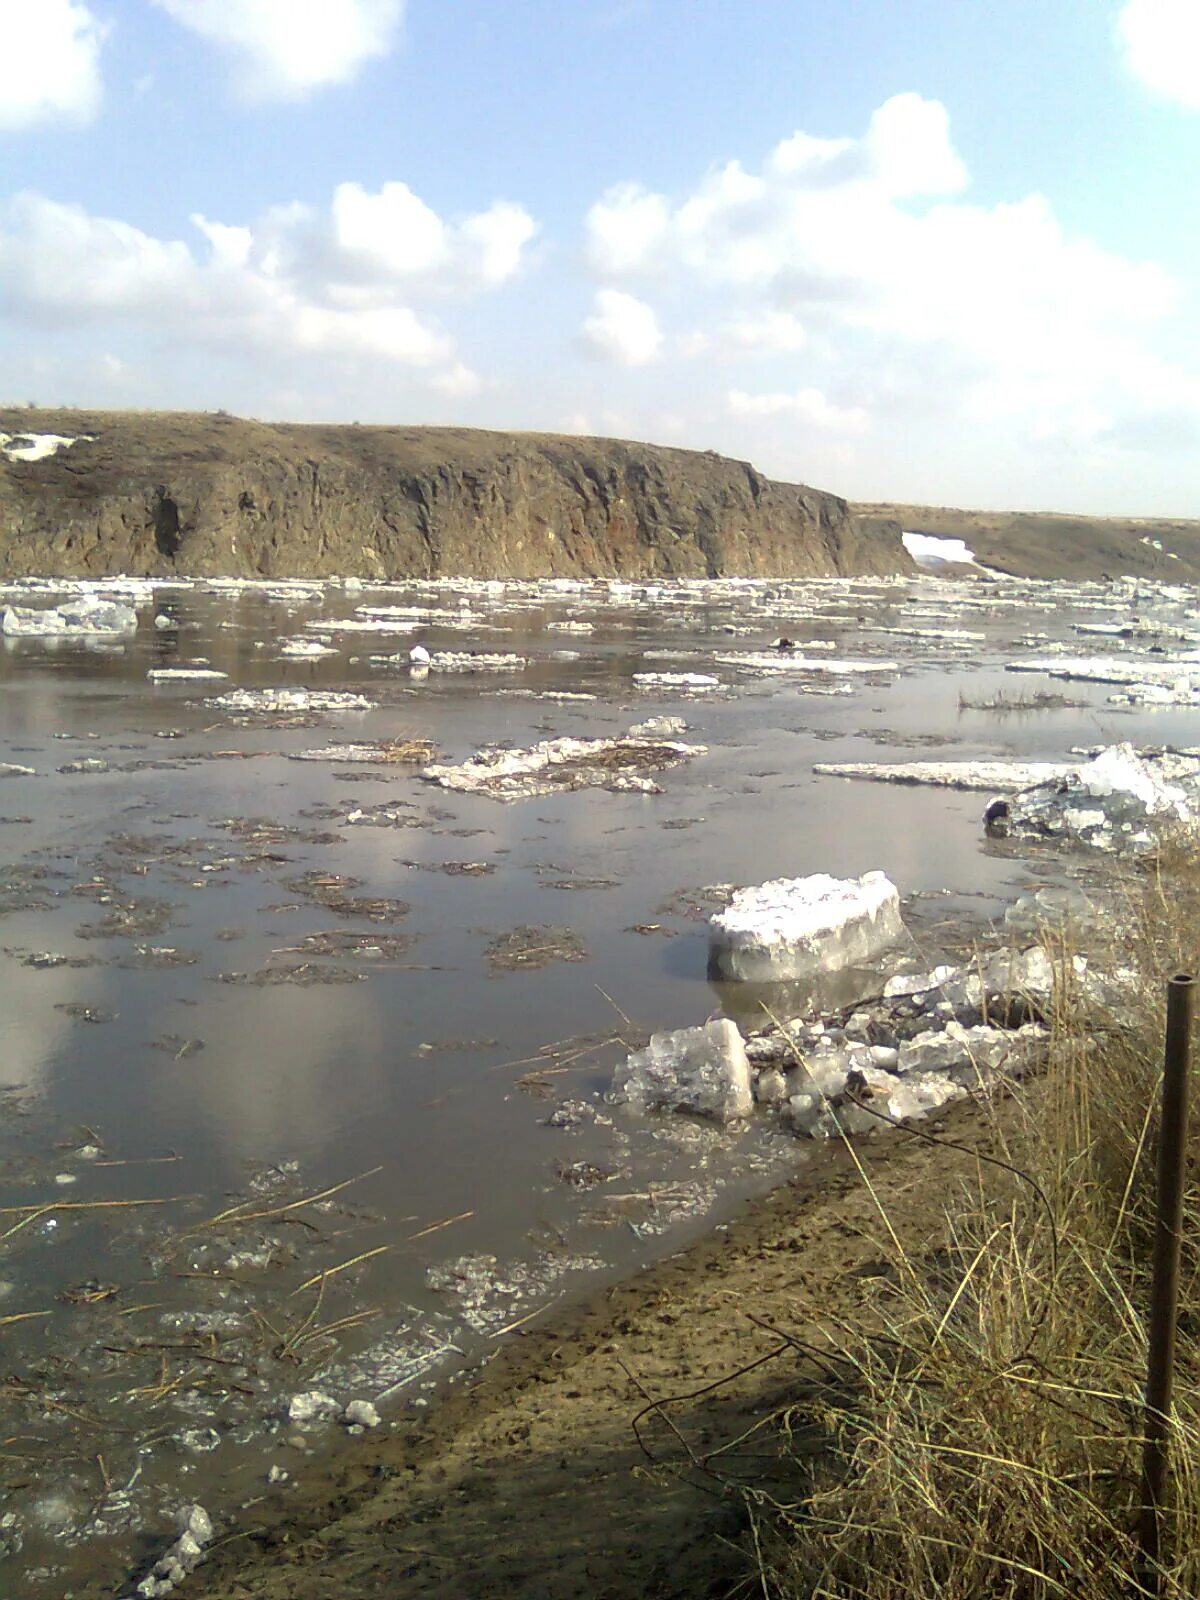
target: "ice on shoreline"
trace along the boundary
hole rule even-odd
[[[880,871],[871,871],[856,879],[837,879],[823,873],[796,879],[779,879],[736,891],[729,906],[710,918],[710,964],[722,977],[746,981],[774,981],[809,977],[823,970],[831,971],[869,963],[904,937],[897,887]]]
[[[717,1019],[704,1025],[653,1035],[646,1049],[630,1054],[614,1075],[613,1094],[639,1112],[654,1109],[686,1111],[724,1123],[748,1116],[754,1107],[750,1066],[744,1043],[736,1024],[728,1019]]]
[[[1153,843],[1153,824],[1189,821],[1194,816],[1197,789],[1200,784],[1200,760],[1175,755],[1155,764],[1139,756],[1130,743],[1107,747],[1063,777],[1019,791],[1009,799],[996,798],[984,812],[984,823],[992,834],[1030,838],[1069,838],[1110,851],[1123,844],[1137,850]],[[1172,778],[1186,780],[1190,790]]]
[[[980,790],[992,793],[1017,792],[1041,783],[1064,777],[1077,770],[1078,763],[1043,762],[1027,763],[1000,761],[915,761],[896,763],[846,762],[842,763],[815,763],[813,769],[816,774],[910,785],[925,785],[967,790]]]

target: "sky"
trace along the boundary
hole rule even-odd
[[[0,0],[0,401],[49,405],[220,410],[272,420],[437,423],[610,435],[721,452],[855,499],[1114,514],[1200,516],[1200,0]]]

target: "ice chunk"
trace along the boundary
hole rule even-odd
[[[320,1391],[313,1390],[294,1394],[289,1398],[287,1406],[287,1416],[290,1421],[300,1423],[310,1423],[339,1415],[342,1410],[340,1403],[333,1397]]]
[[[362,1400],[352,1400],[346,1405],[342,1420],[348,1425],[373,1429],[380,1426],[382,1419],[376,1407],[370,1402]]]
[[[904,933],[897,889],[881,871],[872,871],[857,879],[837,879],[823,873],[796,879],[779,879],[735,892],[730,905],[710,918],[712,963],[722,976],[739,980],[766,981],[811,977],[820,972],[868,963],[902,938]]]
[[[959,970],[951,965],[939,965],[926,973],[903,975],[898,975],[888,980],[883,989],[884,999],[904,998],[927,993],[943,984]]]
[[[699,692],[710,691],[720,687],[720,679],[714,675],[695,673],[665,673],[646,672],[633,674],[633,681],[639,689],[648,690],[652,689],[677,690],[691,692]]]
[[[687,731],[687,724],[681,717],[657,716],[632,725],[628,730],[630,737],[677,737]]]
[[[430,652],[423,646],[419,644],[412,647],[409,653],[409,659],[412,664],[420,666],[429,666],[431,659]]]
[[[519,654],[478,652],[438,651],[427,657],[425,664],[411,651],[409,659],[415,665],[426,664],[432,672],[443,673],[504,672],[525,670],[527,659]]]
[[[990,831],[1029,837],[1069,837],[1112,849],[1120,836],[1130,845],[1141,845],[1147,820],[1186,821],[1194,814],[1188,788],[1169,780],[1168,774],[1187,780],[1193,796],[1196,791],[1197,763],[1176,758],[1154,764],[1140,757],[1127,743],[1101,749],[1093,758],[1062,779],[1024,789],[1009,800],[997,798],[986,807],[983,820]]]
[[[95,635],[110,635],[123,636],[137,631],[137,613],[131,606],[115,601],[101,599],[89,594],[56,607],[38,608],[11,606],[6,608],[0,621],[0,630],[8,637],[83,637]]]
[[[237,713],[257,714],[362,711],[374,709],[375,701],[351,692],[264,688],[233,690],[205,701],[208,706]]]
[[[157,668],[148,670],[147,676],[152,682],[201,681],[212,681],[227,680],[229,674],[215,669],[179,667],[177,668]]]
[[[286,659],[317,659],[338,654],[336,648],[316,640],[300,636],[283,640],[280,649],[280,656]]]
[[[685,1110],[725,1123],[750,1114],[753,1104],[750,1066],[742,1038],[734,1022],[719,1018],[702,1026],[653,1035],[647,1048],[630,1055],[614,1074],[614,1093],[640,1112],[650,1109]]]

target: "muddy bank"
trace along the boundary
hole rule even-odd
[[[659,1483],[631,1425],[650,1399],[682,1395],[719,1383],[781,1345],[770,1324],[812,1337],[834,1326],[884,1270],[880,1212],[847,1150],[817,1149],[807,1172],[687,1251],[511,1335],[484,1369],[464,1376],[428,1416],[409,1409],[390,1431],[344,1449],[332,1467],[293,1453],[290,1482],[272,1488],[221,1530],[209,1562],[178,1592],[183,1600],[320,1600],[374,1596],[519,1597],[525,1600],[638,1600],[723,1594],[750,1569],[742,1513],[701,1471]],[[892,1224],[918,1261],[934,1264],[941,1245],[946,1195],[979,1174],[976,1156],[902,1135],[859,1145],[857,1153]],[[671,1409],[672,1422],[700,1455],[718,1450],[795,1392],[796,1363],[788,1353]],[[959,1109],[937,1125],[945,1136],[986,1154],[996,1150],[1016,1102]],[[729,1476],[781,1472],[759,1441],[721,1457]],[[680,1463],[684,1446],[659,1421],[643,1417],[639,1430],[658,1463]],[[89,1587],[80,1595],[96,1600],[108,1590]]]
[[[0,408],[0,573],[12,575],[186,574],[275,577],[628,577],[809,576],[910,572],[913,565],[893,531],[866,531],[838,497],[806,486],[772,482],[745,463],[702,452],[608,440],[456,429],[262,424],[218,414],[120,413]]]

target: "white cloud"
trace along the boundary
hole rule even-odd
[[[1200,110],[1200,7],[1192,0],[1127,0],[1118,18],[1118,32],[1130,70],[1150,90],[1191,110]]]
[[[694,331],[675,343],[677,353],[722,362],[759,352],[804,352],[803,384],[778,391],[797,415],[809,404],[795,397],[839,393],[843,420],[888,410],[905,417],[977,407],[1014,422],[1053,405],[1083,428],[1119,430],[1146,408],[1156,383],[1169,379],[1170,362],[1149,359],[1155,335],[1178,305],[1178,286],[1159,266],[1123,257],[1063,228],[1047,199],[1035,193],[1008,203],[981,205],[962,197],[970,176],[953,143],[944,106],[903,93],[877,108],[861,138],[820,139],[801,131],[778,143],[757,172],[733,159],[703,175],[691,192],[672,198],[628,182],[607,190],[586,214],[587,260],[610,291],[653,285],[663,314],[681,307]],[[812,401],[804,420],[830,428],[834,415]],[[768,415],[741,403],[740,416]]]
[[[387,184],[376,196],[348,183],[339,187],[327,212],[297,202],[273,207],[251,225],[229,225],[194,215],[197,243],[157,238],[121,220],[97,216],[30,192],[0,202],[0,302],[11,317],[28,325],[125,325],[181,345],[274,357],[330,356],[425,369],[441,392],[460,397],[477,391],[481,380],[456,357],[452,339],[416,307],[423,299],[490,290],[520,265],[520,237],[533,233],[533,223],[520,208],[502,204],[458,224],[442,220],[403,184]]]
[[[83,0],[4,0],[0,7],[0,131],[16,131],[56,121],[85,123],[95,116],[101,100],[100,51],[104,29]]]
[[[404,0],[152,0],[177,22],[232,55],[238,92],[252,100],[295,99],[319,89],[349,83],[367,62],[390,52],[403,20]]]
[[[611,289],[601,289],[595,296],[593,313],[583,323],[583,336],[586,346],[595,354],[625,366],[642,365],[655,360],[664,341],[654,310],[644,302],[627,293]]]
[[[768,357],[797,352],[808,344],[808,334],[802,323],[790,312],[768,309],[739,317],[734,317],[720,324],[711,332],[701,329],[683,336],[679,342],[680,354],[692,357],[721,353],[732,357],[759,356]]]
[[[785,415],[819,430],[837,433],[862,433],[870,427],[870,415],[864,408],[839,406],[829,400],[820,389],[808,386],[789,393],[782,392],[755,394],[733,389],[727,397],[728,409],[734,416],[769,417]]]

